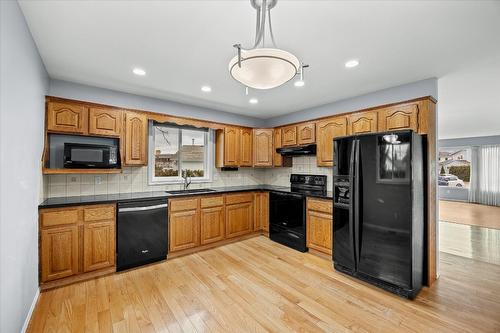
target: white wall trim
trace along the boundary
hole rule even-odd
[[[34,310],[37,304],[40,294],[40,290],[41,289],[37,288],[35,295],[27,315],[25,319],[24,323],[21,330],[21,333],[25,333],[27,330]]]

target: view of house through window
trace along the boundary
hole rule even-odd
[[[182,171],[186,171],[187,176],[192,177],[193,180],[209,180],[210,174],[208,159],[209,153],[208,134],[208,130],[180,127],[173,125],[152,123],[153,134],[150,143],[150,157],[153,162],[151,170],[150,182],[176,182],[181,181]]]
[[[471,170],[471,149],[467,147],[463,148],[439,148],[439,170],[438,185],[442,186],[464,188],[470,188]]]

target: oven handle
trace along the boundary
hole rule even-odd
[[[126,212],[145,211],[152,210],[162,208],[167,208],[168,206],[168,204],[161,204],[159,205],[149,206],[139,207],[121,208],[118,209],[118,212]]]

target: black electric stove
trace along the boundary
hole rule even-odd
[[[323,175],[314,175],[292,174],[290,178],[291,193],[277,192],[270,191],[270,222],[269,233],[270,239],[277,242],[302,252],[307,252],[306,241],[306,195],[322,195],[326,194],[327,188],[327,178]]]

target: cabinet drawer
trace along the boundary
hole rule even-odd
[[[201,208],[211,207],[222,206],[224,203],[224,197],[222,196],[217,196],[215,197],[202,197],[201,200]]]
[[[113,205],[107,205],[105,206],[100,206],[90,207],[84,208],[84,221],[86,222],[106,220],[114,220],[115,218],[115,206]]]
[[[333,210],[332,205],[332,201],[328,200],[310,199],[308,199],[307,204],[307,209],[309,210],[313,210],[326,213],[328,214],[332,214]]]
[[[226,197],[226,203],[227,205],[240,203],[247,202],[252,202],[253,200],[253,194],[251,193],[242,193],[238,194],[234,194],[228,195]]]
[[[42,227],[50,227],[54,226],[71,224],[75,224],[81,220],[81,216],[82,210],[81,208],[60,208],[56,209],[44,210],[40,212],[40,219]]]
[[[170,210],[173,212],[177,211],[190,210],[196,210],[198,205],[198,198],[189,198],[185,199],[180,199],[170,200]]]

